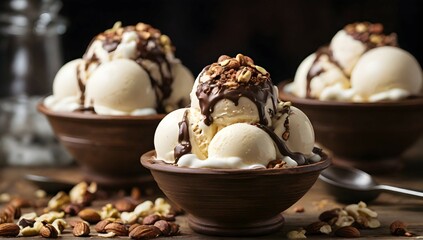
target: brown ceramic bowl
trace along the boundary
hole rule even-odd
[[[400,155],[415,142],[416,142],[423,131],[423,97],[395,101],[371,103],[357,103],[326,101],[322,101],[311,99],[300,98],[283,91],[284,84],[279,85],[279,95],[280,99],[291,102],[308,116],[315,130],[316,142],[320,143],[323,147],[331,151],[334,163],[337,164],[357,167],[363,170],[373,172],[391,172],[401,167]]]
[[[142,165],[150,170],[155,180],[160,188],[168,198],[188,213],[189,226],[196,232],[209,235],[232,236],[248,236],[268,234],[279,230],[283,225],[284,219],[281,213],[292,205],[298,200],[310,189],[317,179],[321,171],[330,165],[330,161],[326,155],[321,162],[292,168],[282,169],[256,169],[252,170],[230,169],[206,169],[178,167],[155,160],[155,151],[151,151],[144,154],[141,158]]]
[[[101,185],[108,187],[119,187],[141,183],[154,182],[151,175],[147,169],[143,168],[139,168],[139,158],[141,155],[154,147],[153,139],[156,127],[164,116],[163,114],[144,116],[110,116],[98,115],[90,113],[68,112],[54,112],[44,106],[41,101],[37,107],[40,112],[46,115],[50,124],[59,140],[74,158],[83,171],[85,178],[91,181],[95,181]]]

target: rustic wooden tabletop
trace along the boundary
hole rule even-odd
[[[391,236],[389,229],[389,225],[395,220],[400,220],[408,224],[408,230],[412,233],[414,238],[423,238],[423,200],[406,197],[387,194],[381,194],[376,200],[367,203],[370,208],[378,213],[378,217],[381,224],[380,228],[360,230],[362,238],[392,239],[401,237]],[[290,208],[283,213],[286,222],[282,230],[274,234],[258,237],[258,239],[279,239],[286,238],[287,232],[303,227],[318,220],[318,216],[323,211],[337,207],[343,207],[346,205],[336,201],[334,198],[325,191],[324,183],[319,180],[306,195]],[[0,167],[0,194],[7,194],[11,196],[22,196],[28,198],[34,198],[34,194],[39,187],[32,182],[25,179],[26,174],[33,174],[49,176],[55,176],[75,183],[83,179],[77,166],[69,166],[67,167],[39,168],[7,167]],[[392,171],[392,173],[382,176],[376,176],[377,182],[398,186],[423,190],[423,160],[420,152],[405,160],[405,167],[400,171]],[[180,235],[170,238],[179,239],[226,239],[221,237],[206,236],[192,232],[188,225],[186,216],[182,215],[177,217],[177,222],[181,227]],[[105,203],[114,201],[117,197],[122,196],[124,192],[113,192],[104,199],[93,202],[93,207],[102,207]],[[61,239],[76,239],[68,228],[62,235]],[[161,193],[153,193],[142,195],[147,199],[153,199]],[[329,236],[320,236],[306,236],[312,239],[335,238],[333,235]],[[91,233],[91,238],[98,238],[94,229]],[[227,238],[230,239],[245,239],[243,238]],[[304,211],[297,211],[303,207]],[[29,211],[32,209],[23,209]]]

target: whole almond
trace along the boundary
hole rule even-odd
[[[97,211],[93,209],[87,208],[78,213],[78,216],[82,219],[90,223],[90,224],[94,224],[100,221],[101,219],[101,217]]]
[[[118,236],[128,236],[128,231],[125,226],[124,224],[116,222],[112,222],[112,223],[107,224],[104,229],[107,231],[105,232],[112,232],[116,234]]]
[[[109,224],[113,222],[107,219],[104,220],[103,220],[97,223],[95,227],[95,230],[99,233],[106,233],[105,227]]]
[[[129,227],[128,231],[130,232],[134,229],[139,226],[141,226],[141,224],[136,223],[134,224],[133,224]]]
[[[142,224],[147,225],[152,225],[156,222],[162,218],[160,216],[156,214],[152,214],[147,216],[142,220]]]
[[[167,236],[170,234],[171,230],[171,226],[167,221],[163,220],[159,220],[154,223],[154,226],[158,228],[161,231],[162,235]]]
[[[20,230],[20,228],[17,224],[11,223],[4,223],[0,224],[0,236],[5,237],[15,237],[19,234]]]
[[[88,225],[84,222],[80,221],[75,224],[75,227],[74,227],[72,232],[74,236],[78,237],[82,237],[89,236],[90,232],[90,229]]]
[[[335,235],[339,237],[352,238],[357,238],[361,236],[360,232],[357,228],[350,226],[345,226],[340,228],[335,231]]]
[[[40,235],[45,238],[57,238],[58,234],[58,232],[54,226],[50,224],[46,223],[41,227],[40,231]]]
[[[129,234],[129,237],[132,239],[148,239],[155,238],[161,235],[161,230],[156,227],[152,225],[140,225],[132,230]]]
[[[115,202],[115,208],[120,212],[132,212],[135,208],[136,207],[134,203],[129,199],[125,198],[124,198]]]

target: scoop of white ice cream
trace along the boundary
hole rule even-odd
[[[316,58],[316,54],[314,52],[302,61],[297,69],[295,75],[294,80],[293,82],[286,85],[284,90],[290,93],[292,93],[299,97],[301,97],[305,98],[307,95],[307,76]]]
[[[306,156],[311,156],[313,155],[312,151],[314,147],[315,141],[314,130],[310,121],[306,115],[302,111],[295,107],[290,106],[288,112],[283,114],[281,117],[274,122],[274,130],[275,134],[283,140],[288,149],[292,152],[298,152],[303,154]],[[279,152],[277,157],[281,157]]]
[[[196,155],[199,159],[206,159],[208,156],[208,147],[211,141],[217,132],[218,130],[216,125],[212,124],[209,126],[204,123],[204,117],[199,110],[194,108],[190,108],[188,113],[189,129],[190,139],[192,147],[192,153]]]
[[[93,105],[95,110],[98,114],[119,115],[143,115],[155,113],[156,102],[156,98],[154,90],[151,85],[150,79],[147,73],[138,64],[131,60],[125,59],[118,59],[101,64],[92,75],[86,85],[86,103]]]
[[[343,69],[344,73],[349,77],[354,67],[358,60],[361,56],[366,50],[366,45],[362,42],[355,39],[344,30],[339,30],[331,40],[330,47],[332,51],[333,57],[340,65]]]
[[[229,168],[234,169],[265,168],[270,161],[276,159],[276,149],[273,141],[266,132],[255,126],[245,123],[237,123],[224,128],[216,134],[210,143],[208,150],[209,157],[204,160],[197,159],[194,154],[187,154],[181,157],[178,162],[178,166],[185,166],[197,168]]]
[[[84,60],[80,59],[75,59],[63,65],[57,73],[54,79],[53,86],[53,95],[58,99],[62,99],[66,97],[78,95],[80,92],[78,84],[77,75],[77,66]]]
[[[264,125],[270,126],[271,120],[275,111],[278,92],[277,87],[273,85],[267,71],[259,66],[254,65],[251,59],[240,54],[236,57],[237,60],[226,57],[220,58],[218,62],[207,67],[200,73],[195,82],[190,94],[191,104],[191,108],[198,109],[205,117],[206,124],[211,125],[215,125],[219,130],[229,125],[242,122],[247,123],[260,123]]]
[[[349,80],[344,74],[341,69],[336,66],[333,62],[331,62],[328,55],[322,54],[314,64],[311,70],[312,72],[314,68],[321,72],[312,78],[310,82],[310,96],[322,100],[329,100],[325,99],[326,93],[325,95],[325,90],[330,87],[336,85],[340,86],[341,91],[349,88],[350,84]]]
[[[186,108],[182,108],[174,111],[166,115],[161,121],[157,127],[155,132],[154,139],[154,144],[156,152],[157,158],[165,161],[169,163],[175,163],[174,148],[178,144],[179,126],[179,122],[181,122],[184,114],[187,110]]]
[[[356,94],[369,101],[386,100],[397,100],[412,94],[419,94],[423,82],[422,75],[422,70],[416,59],[409,53],[399,48],[387,46],[373,49],[367,52],[361,57],[353,71],[351,77],[351,85]]]
[[[76,59],[67,63],[60,68],[56,75],[54,79],[53,86],[53,94],[45,99],[44,103],[46,106],[54,111],[73,111],[80,107],[79,98],[81,93],[78,85],[77,70],[78,65],[84,60],[80,59]]]

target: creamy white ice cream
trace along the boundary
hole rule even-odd
[[[86,91],[85,91],[87,107],[93,106],[97,114],[106,115],[140,115],[155,114],[156,98],[155,93],[150,81],[149,77],[146,71],[133,61],[126,59],[118,59],[104,63],[97,68],[90,78],[86,85]]]
[[[418,93],[422,87],[421,67],[413,56],[405,51],[393,46],[397,46],[395,34],[385,35],[381,24],[363,23],[349,24],[333,37],[329,46],[320,48],[317,52],[307,57],[298,68],[293,82],[286,86],[285,90],[299,97],[308,98],[313,98],[325,101],[329,100],[340,101],[365,102],[374,102],[388,100],[399,100]]]
[[[218,61],[206,67],[198,76],[190,95],[191,101],[191,107],[175,111],[166,116],[158,126],[155,136],[155,147],[158,159],[184,167],[203,168],[227,168],[240,169],[265,168],[275,165],[282,167],[291,167],[319,160],[320,156],[315,152],[314,143],[314,132],[309,120],[300,110],[278,100],[278,90],[272,83],[268,72],[256,64],[248,57],[238,54],[235,59],[225,56],[220,57]]]
[[[379,47],[371,50],[364,54],[357,63],[353,71],[351,78],[351,85],[357,95],[370,102],[385,100],[396,100],[404,98],[410,95],[414,95],[419,93],[423,83],[422,71],[416,59],[409,53],[401,49],[393,47]]]
[[[107,115],[145,115],[159,113],[168,113],[175,109],[186,106],[189,102],[189,93],[195,80],[191,73],[174,55],[174,49],[169,38],[158,30],[147,24],[139,23],[134,26],[121,27],[119,21],[114,27],[96,36],[88,47],[82,60],[76,60],[64,65],[55,78],[53,86],[53,95],[46,99],[45,104],[51,109],[57,111],[92,111],[98,114]]]

